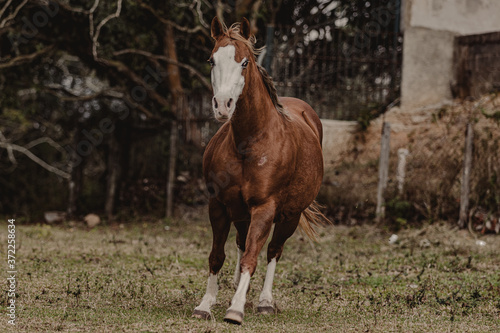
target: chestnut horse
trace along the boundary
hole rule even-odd
[[[318,193],[323,178],[322,135],[322,125],[315,111],[303,101],[293,98],[278,98],[273,82],[265,70],[256,63],[255,37],[251,35],[249,23],[246,19],[227,28],[215,17],[211,26],[211,34],[216,42],[209,61],[212,67],[211,76],[214,95],[212,101],[215,118],[224,123],[209,143],[204,154],[203,163],[204,175],[210,195],[209,216],[213,232],[213,244],[209,259],[210,272],[206,292],[199,306],[195,308],[193,317],[207,319],[211,317],[210,307],[215,303],[218,289],[217,275],[225,259],[224,247],[232,223],[236,227],[237,233],[238,260],[234,276],[236,291],[224,320],[236,324],[241,324],[250,280],[256,269],[258,255],[265,243],[275,223],[274,231],[267,250],[267,271],[258,306],[259,313],[274,313],[272,286],[276,264],[282,254],[284,243],[295,231],[299,225],[308,237],[314,238],[315,232],[311,225],[323,224],[323,217],[315,205],[314,200]]]

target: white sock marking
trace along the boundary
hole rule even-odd
[[[268,263],[267,268],[266,275],[262,291],[259,298],[259,306],[273,306],[272,303],[273,298],[272,295],[272,289],[275,271],[276,265],[276,258],[274,258]]]
[[[246,301],[246,294],[249,286],[250,280],[250,274],[247,270],[241,274],[240,282],[234,296],[233,297],[230,308],[227,310],[232,310],[244,313],[244,308]]]
[[[233,284],[235,289],[237,288],[240,280],[240,274],[241,276],[240,267],[240,262],[243,252],[243,251],[238,248],[237,259],[236,266],[233,279]]]
[[[216,303],[216,298],[218,291],[217,275],[215,274],[210,273],[207,283],[206,293],[205,294],[199,306],[196,307],[195,310],[205,311],[206,312],[211,313],[210,310],[211,306]]]

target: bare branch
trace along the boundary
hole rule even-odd
[[[4,19],[0,22],[0,28],[2,28],[11,20],[15,18],[20,10],[28,1],[29,0],[25,0],[17,7],[16,8],[13,13]],[[13,0],[8,0],[7,2],[0,12],[0,17],[3,15],[6,9],[12,1]]]
[[[92,42],[93,46],[92,51],[94,58],[94,59],[98,60],[97,49],[98,44],[98,40],[102,27],[112,19],[114,18],[118,18],[120,16],[122,5],[122,1],[124,0],[117,0],[117,8],[115,13],[111,14],[106,17],[98,24],[94,34],[93,34],[92,38]],[[93,19],[93,13],[99,2],[99,0],[96,0],[94,6],[91,10],[91,15],[89,16]],[[91,27],[93,27],[93,22],[91,22]],[[92,36],[92,32],[91,30],[91,34]]]
[[[83,9],[79,8],[72,7],[65,2],[57,1],[56,2],[60,8],[61,7],[71,12],[78,13],[89,14],[90,12],[90,10]]]
[[[10,4],[11,4],[12,0],[7,0],[7,1],[4,6],[0,11],[0,18],[1,18],[6,10]]]
[[[197,18],[204,28],[209,29],[209,24],[204,20],[203,15],[201,9],[201,0],[194,0],[193,4],[191,6],[194,15],[199,17]]]
[[[9,61],[4,63],[0,63],[0,69],[12,67],[20,65],[31,61],[37,57],[43,54],[48,52],[54,48],[53,46],[49,46],[45,48],[31,54],[23,55],[10,59]]]
[[[161,55],[156,55],[146,51],[135,49],[124,49],[119,51],[114,52],[113,55],[117,56],[125,54],[137,54],[142,55],[149,58],[163,61],[177,66],[185,69],[189,71],[192,75],[197,77],[204,86],[211,92],[212,87],[208,80],[205,78],[206,77],[193,67],[189,65],[182,63],[173,60],[168,57]]]
[[[24,147],[18,145],[5,142],[0,142],[0,147],[17,151],[23,154],[42,167],[48,171],[53,173],[65,179],[70,179],[70,174],[51,165],[47,163],[35,155],[29,150]]]
[[[141,1],[143,0],[138,0],[140,6],[146,9],[152,14],[161,22],[167,25],[169,25],[180,31],[191,34],[200,31],[207,36],[210,37],[210,33],[209,33],[208,29],[207,29],[201,25],[199,25],[193,28],[189,28],[183,27],[170,20],[164,18],[159,15],[158,16],[157,10],[146,4]]]
[[[16,160],[11,147],[7,147],[7,151],[9,159],[10,160],[12,164],[16,165],[17,164],[17,160]],[[0,132],[0,140],[3,142],[7,142],[7,140],[1,131]]]
[[[44,91],[57,97],[61,100],[64,101],[74,102],[79,101],[87,101],[95,99],[101,97],[108,97],[120,99],[127,101],[128,104],[138,109],[142,112],[149,118],[154,119],[155,117],[151,112],[141,105],[134,102],[130,97],[119,91],[108,89],[93,94],[81,96],[70,90],[60,85],[51,85],[48,89],[44,89]],[[61,90],[73,96],[70,97],[65,96],[57,92],[56,90]]]
[[[205,0],[203,0],[203,1],[207,7],[209,7],[211,9],[215,8],[214,7],[209,1]]]
[[[93,40],[94,36],[94,20],[93,22],[94,17],[93,15],[99,4],[100,0],[95,0],[94,4],[91,8],[88,13],[89,15],[89,32],[91,40]]]
[[[30,149],[40,144],[45,143],[49,144],[51,146],[60,152],[60,153],[65,154],[67,153],[62,146],[57,143],[52,139],[49,137],[41,137],[30,142],[26,145],[23,147],[29,150]]]
[[[115,60],[103,59],[98,60],[106,66],[114,67],[118,71],[125,74],[127,76],[134,82],[139,86],[143,87],[149,94],[150,98],[154,100],[158,103],[163,106],[169,106],[170,104],[167,99],[166,99],[154,89],[138,75],[132,70],[123,63],[119,61]]]
[[[102,96],[104,97],[119,98],[123,98],[124,94],[118,91],[110,89],[105,89],[92,94],[85,95],[81,95],[75,91],[63,86],[59,84],[51,84],[47,86],[47,89],[42,90],[53,95],[57,97],[63,101],[86,101],[95,99]],[[62,91],[71,96],[64,96],[56,91]]]
[[[134,102],[129,96],[125,96],[124,98],[127,102],[128,104],[133,106],[133,107],[138,109],[145,114],[148,118],[153,119],[157,118],[157,117],[153,115],[150,111],[140,104]]]

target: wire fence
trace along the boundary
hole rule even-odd
[[[288,27],[278,27],[275,31],[275,40],[271,72],[280,95],[296,97],[304,100],[312,106],[322,119],[356,120],[368,113],[378,114],[385,111],[385,107],[399,97],[401,78],[402,46],[403,39],[401,34],[392,30],[380,32],[373,36],[363,34],[363,30],[351,31],[331,25],[306,28]]]
[[[456,223],[459,219],[464,178],[464,150],[468,124],[472,124],[474,134],[472,164],[470,169],[469,186],[470,190],[468,216],[472,229],[480,231],[494,231],[500,220],[500,122],[495,117],[500,107],[500,99],[495,95],[488,95],[477,101],[470,101],[451,106],[425,111],[418,115],[421,119],[415,124],[409,118],[395,119],[388,115],[389,122],[394,121],[391,136],[391,149],[388,170],[388,183],[384,192],[385,224],[398,228],[422,221],[434,221],[447,220]],[[375,213],[379,168],[377,152],[380,148],[379,134],[373,130],[366,134],[368,142],[356,143],[354,137],[346,157],[333,165],[329,165],[326,172],[320,200],[328,206],[330,215],[334,217],[340,222],[374,219]],[[400,177],[399,163],[402,148],[407,151],[403,177]],[[364,150],[357,149],[359,143]],[[489,219],[490,227],[485,226]]]

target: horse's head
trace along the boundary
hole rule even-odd
[[[228,29],[221,24],[217,17],[212,20],[211,29],[211,34],[216,42],[209,61],[212,67],[211,78],[214,95],[212,101],[213,109],[216,119],[222,122],[229,120],[232,116],[236,108],[236,104],[244,89],[248,71],[256,69],[255,57],[253,46],[255,42],[255,38],[251,35],[249,21],[244,18],[241,24],[235,24]]]

